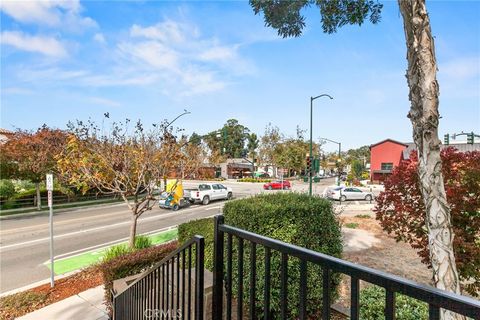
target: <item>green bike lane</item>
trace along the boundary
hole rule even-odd
[[[54,271],[55,275],[60,275],[81,269],[95,264],[101,261],[106,251],[113,246],[120,245],[127,245],[127,241],[123,241],[118,243],[85,252],[75,255],[63,258],[60,258],[54,261]],[[153,245],[159,245],[176,239],[178,234],[177,228],[171,228],[164,231],[146,235],[150,240]],[[51,269],[51,265],[50,261],[45,261],[44,265]]]

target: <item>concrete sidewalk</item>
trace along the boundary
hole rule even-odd
[[[104,290],[103,285],[85,291],[45,307],[16,319],[23,320],[53,319],[56,320],[109,320],[106,309],[103,303],[104,297]]]

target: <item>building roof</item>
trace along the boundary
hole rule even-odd
[[[465,143],[460,143],[458,144],[453,144],[445,145],[443,144],[439,147],[442,149],[449,148],[447,147],[452,147],[461,152],[476,151],[480,151],[480,143],[469,144]],[[403,152],[403,159],[408,160],[411,152],[411,151],[416,150],[416,147],[414,143],[406,143],[407,147]]]
[[[405,146],[407,146],[407,144],[391,139],[386,139],[384,140],[383,140],[377,143],[370,145],[370,149],[376,146],[387,142],[391,142],[397,144]]]

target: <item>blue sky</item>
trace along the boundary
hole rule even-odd
[[[191,113],[176,123],[188,132],[206,133],[218,128],[229,118],[235,118],[261,136],[268,122],[278,126],[287,135],[295,135],[297,125],[307,130],[309,124],[309,97],[324,93],[332,95],[335,100],[321,99],[315,101],[313,135],[339,141],[348,148],[374,143],[385,138],[411,142],[411,124],[406,117],[409,107],[407,82],[404,75],[407,63],[402,21],[396,1],[385,1],[381,23],[377,25],[347,26],[332,35],[322,34],[317,10],[313,7],[306,10],[307,28],[301,38],[283,39],[277,36],[275,31],[265,27],[262,16],[255,16],[247,2],[73,1],[6,1],[1,2],[1,127],[9,129],[34,129],[45,123],[49,126],[63,128],[69,120],[102,119],[104,113],[109,112],[113,120],[140,119],[147,123],[173,118],[187,108]],[[428,5],[435,42],[439,69],[441,125],[440,134],[464,131],[480,131],[480,1],[428,1]],[[336,145],[325,145],[326,150],[336,150]]]

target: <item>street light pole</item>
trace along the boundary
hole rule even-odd
[[[313,135],[313,101],[321,97],[328,97],[332,100],[334,98],[327,94],[321,94],[321,95],[314,97],[310,97],[310,136],[309,153],[310,163],[312,163],[313,143],[312,139]],[[309,180],[309,196],[312,196],[312,173],[311,166],[310,166],[308,174]]]
[[[326,138],[319,138],[322,140],[328,141],[333,143],[338,144],[339,148],[338,150],[338,154],[339,162],[341,161],[341,142],[334,141]],[[340,165],[339,165],[337,174],[338,176],[337,186],[338,185],[340,185]]]

